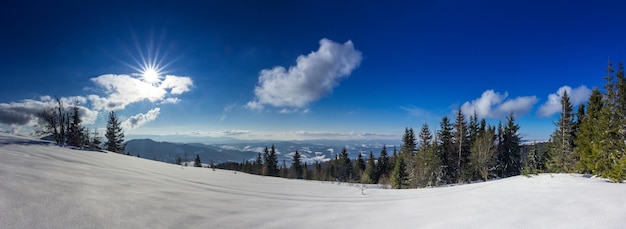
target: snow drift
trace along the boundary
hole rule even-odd
[[[0,134],[0,228],[330,228],[556,228],[626,228],[626,185],[609,183],[605,180],[566,174],[545,174],[529,178],[521,176],[494,181],[449,187],[414,190],[389,190],[370,186],[363,192],[355,185],[312,181],[290,180],[201,168],[185,167],[116,154],[77,150],[54,146],[47,142]]]

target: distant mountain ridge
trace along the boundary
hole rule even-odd
[[[341,152],[342,148],[346,147],[351,158],[356,158],[360,152],[365,159],[370,150],[377,158],[383,146],[387,145],[387,151],[390,156],[393,152],[393,145],[389,145],[372,141],[321,141],[317,142],[309,141],[279,141],[275,143],[254,142],[242,143],[213,144],[160,142],[149,139],[134,139],[126,142],[126,151],[132,155],[144,158],[172,163],[179,157],[186,161],[192,161],[198,154],[203,163],[209,163],[212,159],[214,163],[233,162],[241,162],[245,160],[253,160],[257,157],[258,153],[262,153],[266,146],[270,148],[273,143],[278,153],[279,164],[283,165],[283,159],[287,165],[291,164],[292,154],[297,150],[302,156],[302,161],[311,164],[317,161],[326,161],[331,159]]]

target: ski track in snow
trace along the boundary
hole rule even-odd
[[[573,228],[626,228],[626,185],[610,183],[603,179],[589,178],[574,174],[544,174],[529,178],[522,176],[472,184],[412,190],[387,190],[375,185],[368,185],[363,196],[359,185],[329,182],[294,180],[259,176],[230,171],[178,166],[119,154],[79,150],[56,146],[52,143],[4,134],[0,134],[0,228]]]

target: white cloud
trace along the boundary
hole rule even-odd
[[[106,96],[102,97],[97,95],[89,95],[88,98],[92,103],[93,108],[97,110],[118,110],[123,109],[129,104],[146,100],[154,103],[158,102],[167,103],[174,103],[179,101],[178,98],[172,97],[164,98],[169,94],[178,95],[188,91],[193,84],[192,80],[188,77],[183,77],[167,75],[163,81],[151,82],[147,82],[138,76],[126,75],[105,74],[91,79],[96,85],[104,88]]]
[[[306,56],[302,55],[297,58],[295,66],[288,67],[289,69],[279,66],[269,69],[260,70],[258,84],[255,88],[255,98],[246,104],[246,107],[252,110],[262,110],[265,105],[270,105],[276,107],[304,108],[310,103],[332,93],[333,89],[339,85],[340,80],[349,76],[354,69],[358,67],[362,59],[361,53],[355,49],[353,43],[350,41],[340,44],[327,39],[322,39],[318,50],[310,53]]]
[[[252,131],[248,130],[221,130],[219,131],[194,131],[189,134],[192,136],[198,136],[203,137],[201,136],[216,137],[230,137],[235,136],[250,135]]]
[[[292,137],[296,136],[299,139],[321,139],[344,140],[360,140],[383,139],[398,139],[399,135],[383,133],[363,132],[343,132],[321,131],[289,131],[282,134]]]
[[[475,112],[479,118],[502,118],[508,115],[512,112],[516,115],[520,116],[529,112],[537,101],[536,96],[527,96],[517,97],[513,99],[507,99],[508,93],[501,94],[492,90],[487,90],[478,98],[474,100],[465,102],[461,107],[461,111],[468,116]]]
[[[160,103],[163,104],[176,104],[180,102],[181,100],[178,98],[166,98]]]
[[[132,116],[126,120],[121,124],[123,128],[128,130],[135,129],[147,123],[156,119],[160,113],[160,108],[157,107],[149,111],[145,114],[142,113]]]
[[[6,103],[0,103],[0,123],[13,126],[17,125],[28,126],[34,126],[38,124],[37,113],[47,108],[54,108],[58,103],[49,96],[43,96],[38,100],[31,100],[29,99],[18,102]],[[97,118],[98,112],[90,109],[84,106],[78,105],[79,109],[79,113],[81,116],[83,124],[93,124]],[[75,96],[77,97],[66,97],[60,98],[67,110],[69,110],[76,101],[80,104],[87,100],[83,97]]]
[[[564,92],[567,91],[567,93],[570,98],[570,102],[574,105],[578,105],[583,103],[587,101],[592,91],[584,85],[582,85],[577,88],[573,89],[567,85],[558,89],[556,93],[548,94],[548,100],[543,104],[541,106],[537,112],[538,115],[544,117],[550,116],[561,111],[561,104],[560,102]]]

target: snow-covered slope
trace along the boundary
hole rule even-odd
[[[626,185],[610,183],[604,180],[566,174],[552,175],[546,174],[530,178],[521,176],[488,182],[457,186],[416,190],[392,190],[370,187],[362,194],[360,189],[353,185],[291,180],[257,176],[227,171],[177,166],[118,154],[75,150],[55,146],[48,143],[4,134],[0,136],[0,228],[419,228],[626,228]]]

